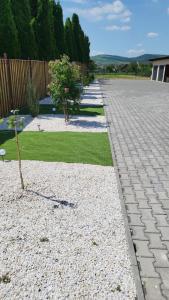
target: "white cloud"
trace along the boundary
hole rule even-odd
[[[116,1],[112,1],[112,3],[98,3],[98,5],[90,8],[83,8],[85,9],[79,8],[71,8],[70,11],[76,11],[79,15],[84,17],[92,21],[99,21],[103,19],[115,20],[119,20],[129,22],[132,14],[123,3],[121,0],[114,0]]]
[[[145,50],[143,49],[130,49],[126,52],[131,56],[137,56],[145,54]]]
[[[167,13],[169,14],[169,6],[167,9]]]
[[[160,35],[156,32],[149,32],[148,34],[147,32],[147,37],[150,38],[155,38],[159,36]]]
[[[111,26],[107,26],[104,28],[108,31],[128,31],[132,28],[131,27],[127,25],[123,26],[113,25],[109,25]]]
[[[125,23],[130,22],[132,13],[131,12],[130,10],[126,9],[121,13],[119,14],[112,13],[114,14],[108,14],[107,17],[108,20],[120,20],[120,21]]]

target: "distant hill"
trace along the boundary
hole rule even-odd
[[[158,57],[162,57],[166,55],[150,54],[146,54],[136,57],[126,57],[114,55],[101,54],[101,55],[92,56],[91,58],[96,64],[101,65],[118,64],[127,64],[133,62],[137,62],[148,63],[150,58],[151,59]]]

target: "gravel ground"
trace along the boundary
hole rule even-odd
[[[76,164],[51,163],[24,161],[23,166],[24,175],[27,191],[22,192],[19,187],[17,163],[13,162],[0,163],[0,225],[0,242],[1,246],[0,257],[0,278],[7,281],[0,283],[0,299],[10,300],[43,299],[65,300],[94,299],[135,300],[135,287],[132,275],[125,235],[125,231],[121,212],[114,167],[105,167]]]
[[[84,94],[81,101],[81,105],[88,105],[86,106],[90,105],[92,106],[95,105],[103,105],[102,94],[100,93],[96,94],[92,92],[88,93],[85,93],[85,96]],[[49,97],[48,97],[44,98],[44,99],[40,101],[40,104],[46,105],[53,104],[52,101],[53,100]]]
[[[72,116],[70,120],[66,125],[64,117],[63,115],[56,115],[52,114],[48,115],[46,114],[44,115],[40,115],[37,117],[33,118],[28,115],[24,115],[20,117],[24,117],[24,126],[23,131],[39,131],[39,128],[44,131],[51,132],[71,131],[72,132],[107,132],[107,127],[106,120],[105,116],[97,116],[93,117],[87,116]],[[4,130],[8,128],[7,123],[7,119],[4,119],[4,121],[0,126],[0,130]]]

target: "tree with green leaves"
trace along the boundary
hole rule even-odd
[[[54,34],[56,42],[56,47],[58,51],[58,58],[62,56],[65,52],[64,37],[64,30],[63,13],[62,8],[59,1],[56,4],[54,0],[53,10],[54,22]]]
[[[64,30],[65,46],[65,53],[68,57],[69,55],[70,60],[72,61],[74,60],[73,49],[74,45],[73,47],[74,40],[73,39],[73,35],[72,24],[70,18],[67,18],[65,24]]]
[[[55,105],[63,110],[65,118],[65,122],[69,122],[69,113],[73,110],[79,110],[80,96],[80,88],[77,83],[80,78],[80,70],[78,66],[74,64],[71,63],[68,57],[64,55],[60,60],[53,61],[49,63],[49,67],[51,76],[51,82],[49,86],[50,93],[53,101]]]
[[[14,19],[13,17],[11,5],[11,1],[9,0],[1,0],[0,3],[0,57],[2,57],[4,53],[7,53],[8,57],[11,58],[16,58],[20,57],[20,47],[18,38],[18,34]]]
[[[35,40],[34,32],[31,23],[31,11],[30,7],[29,0],[22,0],[22,2],[19,0],[11,0],[12,9],[16,26],[18,33],[18,37],[20,45],[20,52],[21,50],[20,58],[25,59],[32,58],[30,59],[35,59],[37,56],[37,48]]]
[[[37,17],[35,19],[34,23],[34,27],[38,49],[38,55],[39,59],[43,60],[47,60],[54,59],[56,56],[56,48],[54,34],[54,23],[53,12],[51,2],[50,0],[39,0],[38,3]]]

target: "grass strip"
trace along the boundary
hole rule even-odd
[[[22,160],[34,160],[52,162],[81,163],[108,166],[112,166],[112,159],[108,136],[108,133],[96,133],[62,132],[21,132],[19,135],[19,139],[21,147],[21,154]],[[7,153],[5,159],[10,160],[16,160],[16,146],[14,136],[14,132],[10,131],[0,131],[0,148],[4,148]]]

